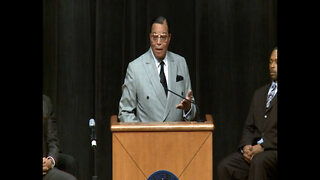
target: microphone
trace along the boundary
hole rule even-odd
[[[165,86],[165,90],[166,90],[170,92],[183,99],[188,101],[193,104],[196,105],[196,104],[193,100],[189,100],[182,96],[170,90],[166,87]]]
[[[92,180],[96,180],[98,179],[96,170],[96,157],[97,159],[96,154],[96,146],[97,146],[96,142],[95,127],[95,121],[92,117],[89,121],[89,126],[91,129],[91,146],[93,147],[94,157],[94,173],[95,175],[92,176]]]
[[[91,145],[92,147],[96,147],[97,144],[96,143],[95,127],[95,121],[92,117],[89,121],[89,126],[91,129]]]
[[[178,94],[173,91],[172,91],[166,87],[164,87],[166,91],[168,91],[177,96],[181,98],[190,102],[196,106],[197,110],[197,122],[202,122],[206,121],[202,119],[200,117],[200,110],[199,106],[194,102],[196,101],[186,99],[186,98]]]

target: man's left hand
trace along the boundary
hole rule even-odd
[[[187,94],[187,95],[186,99],[189,99],[187,100],[183,99],[180,103],[181,104],[176,105],[176,108],[181,109],[182,109],[186,112],[185,113],[189,112],[189,111],[191,108],[191,95],[192,91],[190,89]]]

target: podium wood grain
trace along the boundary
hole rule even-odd
[[[192,121],[193,122],[148,123],[127,123],[117,122],[117,118],[115,115],[111,117],[111,122],[113,158],[113,180],[145,180],[153,173],[160,170],[166,170],[173,173],[181,180],[212,180],[213,175],[212,166],[213,159],[212,146],[212,133],[214,128],[212,116],[206,114],[206,121],[201,123]]]

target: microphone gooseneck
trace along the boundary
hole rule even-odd
[[[93,147],[97,146],[96,140],[95,129],[95,121],[92,117],[89,121],[89,126],[91,129],[91,146]]]
[[[166,89],[166,90],[176,95],[176,96],[180,96],[179,97],[188,101],[191,102],[191,103],[196,105],[196,103],[192,100],[187,99],[184,97],[172,91],[167,88]]]
[[[94,175],[92,176],[92,180],[97,180],[98,178],[97,174],[97,170],[96,165],[97,167],[96,161],[97,163],[96,158],[97,160],[96,148],[97,144],[96,143],[95,126],[95,121],[92,117],[89,121],[89,126],[91,129],[91,144],[94,155],[94,163],[93,161]]]
[[[197,110],[197,122],[202,122],[206,121],[202,119],[200,117],[200,110],[199,106],[195,103],[195,101],[187,99],[184,97],[178,94],[173,91],[172,91],[167,88],[165,88],[165,90],[170,92],[179,97],[190,102],[196,106]]]

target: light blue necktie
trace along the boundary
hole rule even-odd
[[[275,92],[277,91],[275,91],[277,87],[278,86],[274,83],[271,88],[271,90],[268,95],[267,99],[266,108],[269,108],[271,100],[272,100],[275,95]]]

